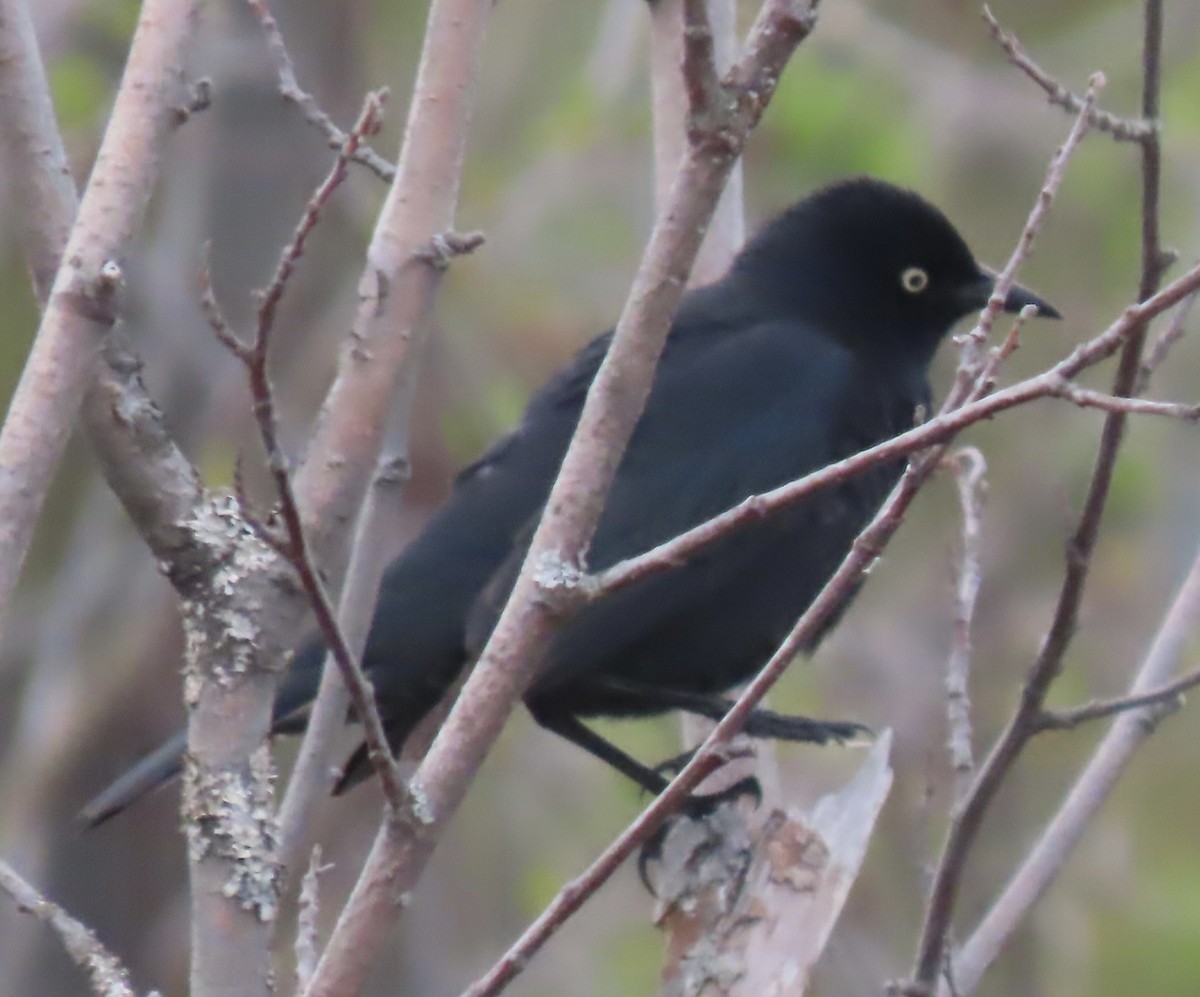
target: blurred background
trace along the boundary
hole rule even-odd
[[[446,493],[454,472],[518,417],[527,394],[582,343],[615,321],[653,218],[646,13],[640,0],[529,1],[498,4],[492,19],[464,180],[458,227],[485,231],[488,244],[451,268],[422,370],[406,495],[389,513],[388,539],[398,551]],[[129,963],[137,988],[182,993],[187,983],[185,865],[172,787],[94,832],[81,833],[74,814],[94,791],[180,725],[180,636],[173,596],[76,438],[62,466],[0,650],[0,855],[87,923]],[[1003,264],[1070,120],[1004,60],[972,4],[948,0],[828,0],[817,31],[793,60],[745,159],[750,227],[827,180],[864,171],[915,188],[945,209],[985,262]],[[144,237],[128,263],[130,335],[147,363],[147,381],[178,438],[211,485],[229,484],[236,455],[258,460],[242,372],[208,331],[197,306],[197,272],[206,239],[223,309],[241,327],[330,156],[321,136],[281,99],[259,29],[238,1],[209,3],[189,71],[214,80],[214,104],[172,138]],[[949,791],[943,683],[960,521],[953,483],[945,475],[927,489],[850,613],[812,661],[799,661],[774,697],[774,706],[896,729],[896,784],[814,991],[824,995],[875,994],[910,967],[928,870],[943,832]],[[1200,789],[1194,776],[1200,736],[1194,708],[1168,720],[1142,753],[1054,888],[979,994],[1194,994],[1200,991]],[[485,969],[525,924],[635,813],[640,800],[626,782],[517,713],[422,882],[372,994],[453,995]],[[978,751],[998,732],[1049,620],[1062,573],[1063,546],[1090,474],[1101,416],[1045,401],[970,431],[990,465],[972,684]],[[1076,639],[1054,699],[1061,705],[1122,690],[1200,536],[1195,428],[1142,418],[1130,427]],[[1058,305],[1066,321],[1030,326],[1004,378],[1034,374],[1110,322],[1138,285],[1139,151],[1094,135],[1079,154],[1023,280]],[[357,169],[313,237],[276,327],[274,371],[290,451],[300,453],[350,319],[363,249],[385,185]],[[275,7],[303,83],[345,128],[368,87],[391,87],[389,123],[375,147],[394,157],[420,42],[425,3],[295,0]],[[646,896],[629,867],[590,902],[509,991],[523,996],[652,994],[662,953]],[[39,0],[33,10],[78,181],[87,177],[139,7],[129,0]],[[1079,92],[1097,68],[1109,76],[1103,106],[1135,115],[1140,85],[1141,5],[1130,0],[996,1],[995,12],[1043,65]],[[964,935],[1035,835],[1103,728],[1042,736],[1006,785],[971,861],[958,924]],[[1168,3],[1164,87],[1163,238],[1190,262],[1200,248],[1200,4]],[[47,931],[0,900],[0,994],[85,994],[86,984]],[[0,178],[0,399],[16,381],[38,317]],[[366,787],[321,809],[327,921],[348,889],[380,816],[375,788]],[[786,798],[808,802],[848,778],[862,752],[780,748]],[[606,725],[604,730],[647,760],[678,752],[677,720]],[[1186,338],[1153,383],[1152,396],[1196,400],[1200,349]],[[942,394],[956,359],[948,345],[934,375]],[[1085,379],[1106,386],[1111,364]]]

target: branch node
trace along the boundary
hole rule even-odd
[[[189,84],[186,101],[174,108],[175,121],[176,127],[182,126],[195,114],[208,110],[212,106],[213,90],[213,83],[210,77],[201,77]]]
[[[464,233],[448,231],[435,234],[426,246],[416,249],[413,253],[413,258],[426,263],[439,270],[446,270],[455,257],[471,253],[485,242],[485,235],[479,231]]]

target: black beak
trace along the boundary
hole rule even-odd
[[[1024,287],[1014,284],[1005,299],[1003,308],[1005,312],[1016,314],[1020,312],[1028,305],[1034,306],[1038,317],[1057,319],[1061,318],[1060,313],[1051,305]],[[978,280],[964,288],[962,300],[966,311],[978,310],[984,307],[991,295],[995,285],[995,274],[981,267]]]

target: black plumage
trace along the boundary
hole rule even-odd
[[[927,372],[936,348],[954,323],[986,302],[994,283],[945,216],[917,195],[862,177],[834,184],[806,198],[773,220],[744,248],[723,280],[686,294],[670,332],[646,408],[615,478],[589,554],[589,567],[600,570],[675,536],[742,501],[907,430],[931,406]],[[593,734],[580,720],[595,715],[643,715],[674,708],[715,716],[725,708],[720,694],[749,677],[769,656],[832,573],[904,468],[892,461],[737,530],[680,565],[590,605],[564,624],[525,700],[538,722],[589,749],[653,791],[664,779]],[[477,653],[502,608],[608,342],[607,335],[592,341],[533,397],[519,426],[461,473],[449,498],[385,575],[364,658],[389,736],[397,749]],[[175,738],[93,801],[84,816],[98,823],[178,769],[183,738]],[[323,649],[316,640],[301,648],[276,700],[278,730],[298,730],[317,686]],[[750,724],[751,732],[813,740],[852,734],[853,726],[790,720],[763,711]],[[1057,316],[1053,309],[1023,289],[1014,287],[1004,305],[1010,312],[1032,303],[1043,316]],[[347,766],[343,787],[370,773],[361,749]]]

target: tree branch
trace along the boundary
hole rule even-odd
[[[1002,28],[989,6],[985,4],[981,13],[994,39],[1001,45],[1011,62],[1044,91],[1050,103],[1077,115],[1082,110],[1085,99],[1071,92],[1049,73],[1039,67],[1024,50],[1015,34]],[[1089,124],[1098,131],[1109,134],[1118,141],[1143,142],[1156,133],[1158,126],[1156,116],[1148,116],[1141,119],[1125,119],[1093,107],[1089,112]]]
[[[1083,513],[1068,549],[1067,570],[1052,623],[1037,657],[1028,669],[1018,704],[983,765],[966,799],[954,816],[934,875],[911,982],[901,987],[902,992],[916,995],[933,993],[944,968],[948,933],[967,858],[985,815],[1000,786],[1029,741],[1038,731],[1037,720],[1050,686],[1061,670],[1062,660],[1076,627],[1078,611],[1123,435],[1127,412],[1110,411],[1105,421],[1099,451]],[[1142,209],[1143,215],[1142,275],[1138,297],[1143,304],[1161,297],[1154,294],[1165,263],[1158,238],[1159,147],[1156,127],[1141,142],[1143,173]],[[1160,82],[1161,0],[1148,0],[1146,7],[1143,116],[1149,121],[1157,121]],[[1136,380],[1149,319],[1134,306],[1124,312],[1127,323],[1112,395],[1129,396]],[[1076,122],[1076,129],[1090,120],[1097,88],[1095,75]]]
[[[92,993],[99,997],[136,997],[128,973],[119,960],[98,940],[93,931],[67,913],[62,907],[44,898],[6,863],[0,860],[0,887],[16,901],[18,907],[49,926],[58,935],[70,958],[88,974]]]
[[[313,96],[300,86],[291,57],[277,22],[271,13],[266,0],[247,0],[248,6],[260,23],[279,79],[279,90],[282,96],[296,106],[308,121],[323,133],[330,148],[340,150],[347,147],[349,135],[338,127]],[[366,144],[355,143],[348,158],[365,166],[387,183],[392,183],[396,175],[396,167]],[[382,99],[386,92],[381,92],[377,95]]]
[[[11,597],[52,477],[60,459],[86,386],[95,351],[119,317],[118,290],[121,260],[139,224],[157,176],[160,148],[177,121],[182,55],[198,14],[199,1],[145,0],[111,116],[61,259],[34,342],[0,433],[0,621]],[[41,66],[24,7],[16,9],[12,32],[5,30],[5,40],[23,48],[5,79],[10,88],[0,94],[0,104],[6,105],[5,140],[14,162],[23,165],[46,149],[52,150],[49,162],[36,162],[37,215],[28,215],[27,228],[49,223],[42,245],[30,255],[35,274],[43,274],[54,253],[48,251],[68,214],[47,209],[47,201],[66,198],[61,138],[45,143],[33,138],[55,130],[52,111],[44,122],[29,121],[28,114],[48,112],[49,100],[39,83]]]
[[[380,778],[388,804],[395,810],[404,804],[406,792],[396,761],[391,754],[372,688],[340,628],[335,607],[327,593],[303,526],[287,458],[279,442],[273,391],[268,374],[269,350],[276,312],[307,241],[331,195],[346,177],[348,164],[365,137],[378,131],[382,109],[381,94],[368,94],[359,118],[350,132],[331,169],[310,200],[289,244],[283,250],[274,276],[260,296],[256,327],[251,344],[241,342],[224,323],[205,272],[203,283],[203,301],[210,324],[217,336],[246,367],[253,403],[252,408],[266,455],[268,468],[279,498],[279,515],[285,531],[282,537],[264,525],[258,528],[259,535],[292,564],[309,599],[328,648],[340,672],[365,733],[370,759]]]
[[[956,802],[963,798],[970,785],[974,771],[969,675],[972,648],[971,631],[976,602],[982,578],[980,553],[981,507],[987,467],[982,453],[977,448],[967,447],[957,452],[949,461],[954,471],[962,514],[962,551],[956,588],[954,634],[951,652],[947,660],[945,682],[947,698],[947,744],[954,773],[954,798]]]
[[[541,580],[554,573],[558,582],[581,563],[618,461],[644,403],[673,312],[682,294],[687,274],[725,180],[749,132],[765,108],[788,56],[814,24],[808,7],[776,0],[763,6],[744,55],[725,81],[732,95],[722,127],[693,136],[667,207],[661,212],[606,357],[588,393],[581,418],[512,595],[462,693],[409,786],[418,805],[403,821],[387,823],[380,831],[359,882],[331,938],[309,995],[330,995],[354,987],[398,912],[394,897],[409,893],[442,831],[462,799],[469,782],[530,678],[553,628],[558,609],[550,606]]]
[[[953,974],[960,993],[970,992],[1060,872],[1137,751],[1156,728],[1159,721],[1173,709],[1179,695],[1199,679],[1195,670],[1172,682],[1170,677],[1195,638],[1200,611],[1200,555],[1198,551],[1140,666],[1121,711],[1057,811],[991,908],[953,959]]]
[[[1038,721],[1045,730],[1071,730],[1083,724],[1099,719],[1107,719],[1122,713],[1146,707],[1164,708],[1163,712],[1183,705],[1184,694],[1200,683],[1200,670],[1193,671],[1159,688],[1144,693],[1130,694],[1112,699],[1090,702],[1074,708],[1043,711]]]

